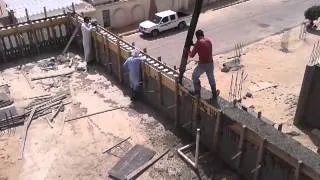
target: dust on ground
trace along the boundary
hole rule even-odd
[[[64,63],[57,64],[53,69],[40,66],[41,62],[50,63],[48,59],[39,59],[39,62],[28,63],[22,66],[12,66],[2,71],[1,84],[9,83],[11,94],[17,107],[22,109],[32,101],[25,98],[49,94],[55,94],[62,91],[70,93],[70,99],[71,103],[65,106],[64,111],[58,113],[51,128],[46,119],[49,115],[33,120],[29,129],[25,147],[23,160],[18,160],[21,139],[23,132],[23,127],[16,127],[14,134],[2,133],[0,137],[0,180],[23,179],[108,179],[108,170],[131,148],[136,144],[141,144],[157,152],[156,156],[172,146],[178,145],[154,165],[141,175],[139,179],[198,179],[198,175],[183,161],[178,156],[174,149],[192,141],[183,141],[173,133],[173,127],[168,122],[142,103],[131,103],[130,98],[126,96],[126,92],[117,85],[101,68],[94,65],[89,66],[87,72],[80,72],[76,71],[68,75],[32,81],[29,79],[43,74],[70,71],[69,67]],[[200,176],[204,179],[208,178],[219,179],[233,174],[225,166],[221,160],[210,155],[201,154],[200,165],[205,167]],[[121,106],[125,108],[97,115],[68,122],[63,121],[80,116]],[[119,146],[104,154],[102,152],[128,137],[132,137]],[[23,75],[22,71],[26,74],[26,79]],[[27,78],[31,81],[29,85]]]
[[[282,132],[292,134],[293,138],[312,150],[316,152],[317,148],[307,134],[293,125],[293,120],[297,104],[305,69],[312,51],[315,42],[319,40],[319,36],[308,33],[305,40],[299,40],[299,36],[301,31],[301,27],[297,27],[290,30],[288,44],[288,51],[284,51],[281,45],[283,34],[275,35],[264,39],[260,41],[247,46],[243,48],[243,54],[241,58],[241,63],[245,67],[241,69],[249,75],[243,84],[242,97],[248,92],[250,92],[249,88],[254,86],[258,83],[267,82],[277,86],[253,93],[253,98],[244,97],[241,103],[247,107],[254,107],[254,111],[258,112],[261,111],[263,116],[273,121],[276,125],[283,124]],[[230,61],[236,52],[225,53],[214,57],[215,65],[215,75],[218,89],[220,89],[220,96],[228,100],[229,96],[232,74],[236,75],[236,71],[231,71],[227,73],[221,72],[224,63]],[[186,75],[191,78],[193,70],[196,65],[193,61],[188,65]],[[202,74],[201,79],[202,85],[210,89],[206,76]]]

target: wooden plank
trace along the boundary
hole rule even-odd
[[[61,76],[69,75],[73,73],[74,72],[76,71],[74,70],[69,70],[71,71],[60,73],[50,74],[48,75],[44,75],[36,77],[32,77],[31,79],[32,81],[37,80],[43,79],[56,77]]]
[[[62,52],[62,54],[65,54],[69,48],[72,42],[76,36],[80,28],[80,26],[77,26],[73,32],[73,33],[69,40],[67,44]]]
[[[153,151],[141,145],[135,145],[126,155],[119,160],[115,166],[110,169],[108,173],[109,175],[110,176],[120,180],[124,179],[132,172],[150,160],[155,155],[155,151]]]
[[[170,151],[170,149],[168,149],[165,151],[157,157],[152,160],[151,160],[147,163],[137,169],[131,173],[124,179],[129,180],[130,180],[138,178],[139,175],[141,174],[150,167],[158,161]]]
[[[99,44],[97,38],[97,32],[96,34],[97,29],[93,29],[95,30],[92,32],[93,39],[93,43],[95,55],[95,60],[96,62],[100,62],[99,49],[100,51],[99,46]]]
[[[220,125],[221,113],[219,112],[217,112],[217,115],[215,120],[215,124],[213,138],[213,151],[216,152],[217,152],[218,148],[219,138]]]

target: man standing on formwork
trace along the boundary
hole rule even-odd
[[[129,75],[130,87],[131,93],[130,91],[131,100],[136,100],[140,92],[141,86],[141,69],[142,57],[138,55],[140,54],[138,50],[136,49],[131,52],[131,57],[128,58],[123,65],[124,69],[128,71]]]
[[[83,39],[82,39],[84,51],[85,61],[87,63],[91,61],[91,57],[92,41],[92,34],[91,34],[93,27],[91,23],[90,22],[90,18],[88,17],[84,17],[84,22],[82,23],[81,28]]]
[[[194,86],[194,92],[192,92],[192,94],[200,97],[201,87],[200,76],[204,73],[206,73],[212,92],[212,98],[213,100],[217,100],[217,96],[219,95],[219,90],[216,89],[216,84],[214,76],[214,67],[212,55],[212,44],[210,40],[204,36],[204,34],[202,30],[197,30],[196,33],[197,42],[195,43],[193,48],[189,55],[192,59],[197,53],[199,57],[198,65],[194,70],[194,71],[192,75],[192,78]]]

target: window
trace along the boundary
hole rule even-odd
[[[176,19],[176,16],[174,15],[170,15],[170,20],[172,21]]]
[[[168,17],[164,17],[162,20],[162,23],[166,23],[170,20],[169,19]]]

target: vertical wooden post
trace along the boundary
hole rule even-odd
[[[300,172],[301,166],[303,162],[299,160],[296,167],[294,175],[294,180],[299,180],[300,176]]]
[[[266,141],[265,137],[264,139],[262,139],[260,143],[259,148],[257,159],[256,166],[257,166],[254,172],[254,176],[253,180],[259,180],[260,170],[262,166],[262,163],[261,165],[263,158],[264,150],[264,146]]]
[[[175,126],[176,128],[180,126],[179,117],[179,110],[180,106],[179,95],[179,81],[178,77],[175,77],[175,99],[174,97],[175,103],[174,116],[175,122]]]
[[[216,152],[217,152],[218,148],[219,135],[220,129],[220,124],[221,112],[216,112],[216,118],[214,130],[213,135],[213,151]]]
[[[108,38],[106,35],[105,40],[106,44],[105,44],[107,49],[106,54],[107,52],[107,62],[106,60],[107,65],[110,64],[112,64],[111,60],[111,56],[110,43]],[[111,72],[111,69],[110,70]]]
[[[143,93],[145,91],[147,87],[147,83],[146,72],[145,73],[146,69],[146,65],[145,62],[142,62],[141,65],[142,78],[143,86]]]
[[[121,65],[122,67],[121,58],[121,52],[120,41],[118,38],[117,43],[117,53],[118,59],[117,57],[118,61],[118,77],[121,84],[123,80],[121,69],[122,71]]]
[[[97,29],[94,29],[94,31],[92,31],[93,40],[93,44],[95,51],[95,60],[96,62],[100,62],[100,59],[99,54],[100,48],[97,38]]]
[[[147,53],[147,48],[144,48],[143,51],[145,53]]]
[[[243,154],[244,152],[244,144],[245,138],[247,127],[244,125],[243,125],[241,130],[242,130],[240,134],[240,138],[238,146],[239,151],[240,155],[240,156],[237,161],[237,165],[238,169],[239,170],[241,166]]]
[[[134,48],[135,46],[135,42],[132,42],[131,44]]]
[[[6,48],[5,44],[4,39],[5,38],[1,37],[2,47],[3,45],[3,51],[1,48],[2,59],[3,57],[4,62],[7,62],[6,52]]]
[[[75,10],[75,6],[73,2],[72,5],[72,9],[73,15],[76,11]]]
[[[261,119],[262,115],[261,111],[259,111],[258,114],[258,118]]]
[[[158,85],[158,92],[159,90],[158,95],[158,97],[160,106],[164,105],[163,104],[163,91],[162,80],[162,76],[161,71],[158,71],[158,83],[157,81]]]
[[[162,60],[161,56],[156,58],[158,59],[157,60],[161,62]]]
[[[32,30],[30,31],[32,31],[32,35],[30,37],[29,35],[30,41],[32,41],[36,48],[38,56],[40,53],[38,41],[38,39],[32,24],[29,17],[27,8],[25,8],[26,17],[29,25],[30,25]]]
[[[282,132],[283,123],[282,125],[282,123],[278,125],[278,131]]]
[[[47,18],[47,14],[46,7],[43,7],[44,11],[44,14],[46,20]]]

